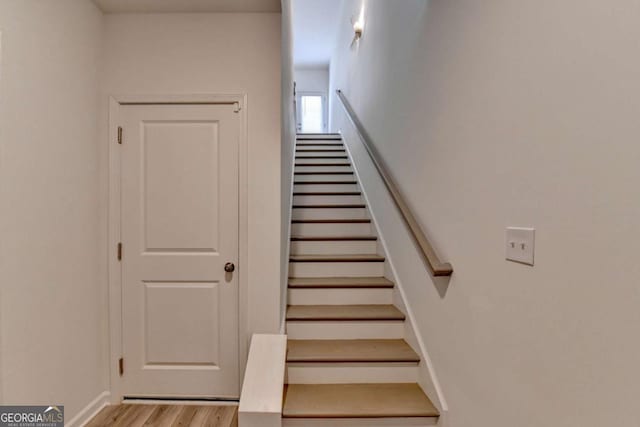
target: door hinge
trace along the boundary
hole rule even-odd
[[[122,259],[122,243],[118,243],[117,248],[117,257],[118,261],[121,261]]]
[[[117,132],[117,140],[118,144],[122,144],[122,137],[123,131],[122,127],[118,127]]]
[[[118,362],[119,374],[121,376],[123,376],[124,372],[124,362],[123,358],[120,358]]]

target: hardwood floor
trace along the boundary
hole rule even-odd
[[[191,405],[153,405],[131,404],[120,404],[106,407],[87,423],[85,427],[118,426],[136,427],[145,426],[163,427],[186,426],[231,427],[237,427],[237,406]]]

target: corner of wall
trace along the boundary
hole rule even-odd
[[[104,391],[97,396],[76,414],[76,415],[64,424],[68,427],[78,427],[83,426],[100,412],[104,408],[110,404],[111,397],[109,391]]]
[[[295,127],[295,118],[293,88],[294,77],[293,56],[292,0],[281,0],[282,8],[281,85],[282,94],[281,99],[281,135],[282,139],[281,152],[281,255],[280,263],[281,281],[280,333],[284,333],[285,317],[287,302],[288,265],[290,241],[291,217],[291,201],[293,186],[293,162],[296,132]]]

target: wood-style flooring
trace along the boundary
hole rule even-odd
[[[109,405],[99,412],[92,420],[87,423],[86,427],[114,426],[131,427],[151,426],[158,427],[191,426],[226,427],[237,427],[237,406],[191,405],[155,405],[133,404]]]

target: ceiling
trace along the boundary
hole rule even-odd
[[[299,68],[311,68],[328,67],[337,36],[340,23],[343,0],[292,0],[293,18],[294,50],[293,54],[295,66]]]
[[[96,5],[105,13],[184,13],[207,12],[281,12],[281,4],[280,0],[93,0]]]

